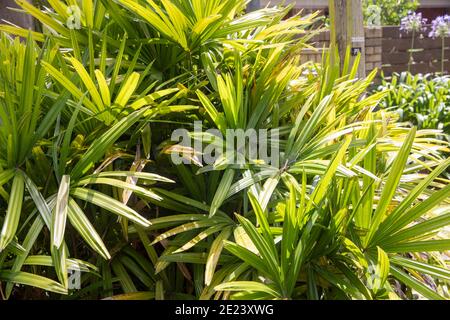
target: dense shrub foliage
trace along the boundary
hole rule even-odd
[[[402,18],[406,16],[410,11],[415,11],[419,7],[420,1],[416,0],[363,0],[363,8],[365,16],[365,21],[373,21],[372,15],[379,14],[379,19],[382,25],[399,25]],[[379,8],[375,10],[373,8]]]
[[[435,76],[431,74],[423,75],[421,74],[413,75],[406,72],[401,74],[394,74],[392,78],[388,79],[384,79],[378,89],[380,91],[387,91],[388,93],[380,104],[383,108],[395,110],[399,113],[401,121],[409,122],[419,128],[428,129],[438,129],[444,132],[443,138],[449,141],[450,129],[450,76]]]
[[[367,93],[375,72],[366,79],[355,79],[357,61],[352,66],[346,58],[341,69],[335,55],[325,56],[322,64],[300,64],[300,54],[312,33],[305,31],[317,20],[315,15],[285,19],[290,8],[268,8],[245,14],[245,0],[107,0],[48,0],[49,7],[41,10],[23,1],[16,1],[43,24],[43,32],[30,32],[8,25],[1,25],[0,58],[0,277],[3,298],[105,299],[352,299],[447,299],[450,275],[444,253],[449,249],[449,183],[441,175],[450,163],[444,155],[449,144],[436,138],[443,134],[438,130],[420,130],[398,121],[398,113],[377,107],[390,92]],[[169,158],[178,148],[170,138],[173,129],[184,128],[192,132],[194,121],[201,121],[205,129],[263,129],[280,134],[269,141],[280,145],[280,166],[259,161],[236,165],[221,157],[212,166],[201,163],[174,165]],[[68,273],[81,270],[80,288],[73,288]],[[186,157],[196,160],[195,153],[184,152]],[[12,34],[27,38],[22,43]]]

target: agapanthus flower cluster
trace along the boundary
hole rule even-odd
[[[400,29],[401,31],[410,32],[416,32],[425,31],[426,27],[427,19],[423,18],[421,13],[412,12],[410,11],[406,17],[402,18],[401,23]]]
[[[449,14],[444,16],[440,16],[436,18],[436,19],[432,21],[431,30],[430,34],[429,32],[429,37],[436,38],[450,37],[450,18]]]

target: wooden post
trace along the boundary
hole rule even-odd
[[[34,30],[34,21],[32,16],[28,14],[23,13],[14,11],[8,8],[19,8],[19,7],[14,0],[0,0],[0,23],[5,23],[5,21],[12,23],[15,25],[22,27],[26,29]],[[26,0],[30,3],[32,1]]]
[[[249,12],[261,9],[261,7],[260,0],[251,0],[249,4],[248,3],[247,11]]]
[[[363,78],[366,76],[365,67],[365,39],[363,18],[362,5],[362,0],[329,0],[329,7],[331,22],[331,48],[332,50],[337,47],[341,63],[341,71],[345,57],[347,48],[350,48],[352,57],[351,62],[352,64],[357,54],[361,54],[359,66],[357,74],[358,78]]]

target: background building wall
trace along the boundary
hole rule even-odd
[[[0,23],[10,22],[18,26],[23,27],[29,29],[34,29],[34,19],[29,15],[14,11],[8,8],[18,8],[18,7],[14,0],[0,0]],[[27,1],[31,2],[30,0]]]

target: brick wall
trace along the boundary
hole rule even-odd
[[[382,56],[383,70],[386,75],[390,75],[394,72],[408,71],[408,64],[410,60],[410,50],[412,42],[412,35],[400,32],[399,27],[391,26],[383,27],[383,35],[382,44],[383,52]],[[428,31],[417,34],[415,38],[414,51],[412,55],[413,60],[409,67],[412,74],[423,73],[441,72],[442,63],[442,39],[432,39],[428,37]],[[444,42],[444,72],[450,73],[450,38],[446,38]]]
[[[381,68],[382,64],[382,28],[365,28],[365,33],[366,69],[367,74],[375,68]],[[330,35],[329,31],[325,31],[320,33],[313,37],[311,43],[316,49],[303,49],[302,54],[301,61],[304,63],[308,61],[321,62],[323,50],[328,50],[330,43]]]
[[[365,28],[366,48],[366,71],[369,72],[376,68],[380,69],[382,65],[382,28]]]
[[[400,32],[398,26],[387,26],[380,28],[365,28],[366,60],[366,72],[368,73],[376,68],[383,70],[384,74],[388,76],[395,72],[402,72],[408,70],[408,64],[410,57],[409,51],[411,47],[411,34],[407,34]],[[432,39],[428,37],[428,32],[422,32],[416,35],[413,56],[413,63],[409,66],[411,73],[415,74],[420,73],[433,73],[441,71],[442,53],[442,43],[441,39]],[[313,37],[311,43],[316,49],[303,49],[301,59],[303,63],[308,61],[321,62],[323,50],[328,50],[330,43],[330,36],[328,30]],[[450,73],[450,38],[446,38],[444,44],[445,48],[444,61],[444,72]]]

